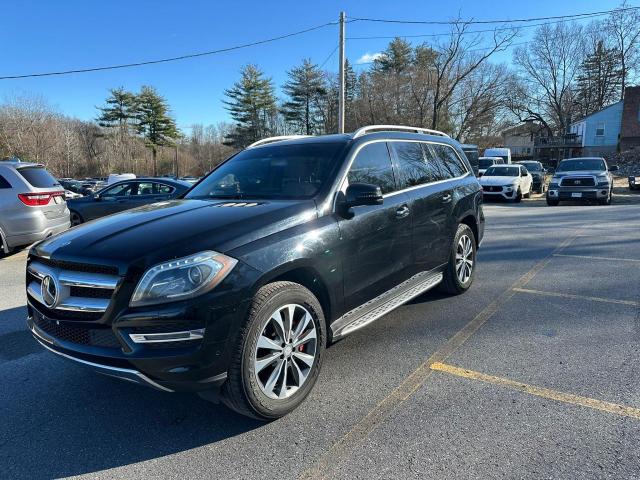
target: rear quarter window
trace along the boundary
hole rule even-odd
[[[11,184],[1,175],[0,176],[0,189],[6,189],[11,188]]]
[[[24,178],[32,187],[37,188],[59,187],[60,185],[56,179],[45,169],[40,167],[29,167],[25,168],[17,169],[18,174]]]
[[[467,169],[458,155],[452,147],[448,145],[438,144],[433,144],[432,147],[437,159],[442,163],[448,178],[452,178],[459,177],[467,173]]]

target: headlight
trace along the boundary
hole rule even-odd
[[[130,302],[132,307],[170,302],[194,297],[212,289],[223,280],[236,264],[237,260],[213,251],[204,251],[193,255],[169,261],[152,267],[146,271],[136,288]]]

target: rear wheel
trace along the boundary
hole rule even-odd
[[[326,339],[326,326],[321,306],[315,296],[301,285],[290,282],[274,282],[261,288],[255,296],[246,322],[240,333],[228,373],[228,380],[223,389],[223,402],[237,412],[254,418],[269,420],[281,417],[292,411],[303,401],[313,388],[320,370]]]
[[[463,293],[472,285],[475,272],[476,246],[475,237],[470,227],[465,224],[460,224],[454,238],[448,263],[441,283],[439,287],[444,292],[455,295]]]
[[[84,220],[80,214],[72,210],[70,212],[70,216],[71,226],[75,226],[84,223]]]

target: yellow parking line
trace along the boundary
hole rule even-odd
[[[480,381],[501,386],[533,395],[554,400],[561,402],[593,409],[622,416],[634,418],[640,420],[640,409],[567,393],[535,386],[512,380],[506,378],[489,375],[479,372],[461,368],[442,363],[434,363],[431,367],[432,370],[443,372],[456,376]]]
[[[556,297],[563,298],[586,300],[598,302],[636,306],[640,306],[640,302],[628,300],[622,300],[609,298],[579,295],[556,292],[543,291],[539,290],[524,288],[517,288],[512,289],[517,292]]]
[[[640,263],[640,259],[628,258],[613,257],[593,256],[582,255],[564,254],[557,253],[553,256],[560,257],[569,257],[587,259],[600,260],[621,261],[632,262],[636,262]]]
[[[363,417],[353,425],[351,429],[318,458],[308,469],[302,472],[298,478],[307,480],[331,478],[330,473],[334,465],[344,458],[380,424],[384,421],[389,414],[406,400],[423,385],[432,372],[430,367],[435,363],[444,361],[466,342],[471,336],[505,304],[516,294],[516,288],[523,287],[537,275],[551,260],[554,254],[561,251],[571,244],[586,227],[575,229],[572,235],[566,238],[550,253],[539,261],[527,272],[519,278],[497,298],[484,308],[441,347],[428,358],[397,387],[384,398]]]

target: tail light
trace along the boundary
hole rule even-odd
[[[49,204],[53,197],[60,196],[64,200],[64,191],[54,191],[52,192],[28,193],[18,194],[18,198],[27,206],[44,206]]]

